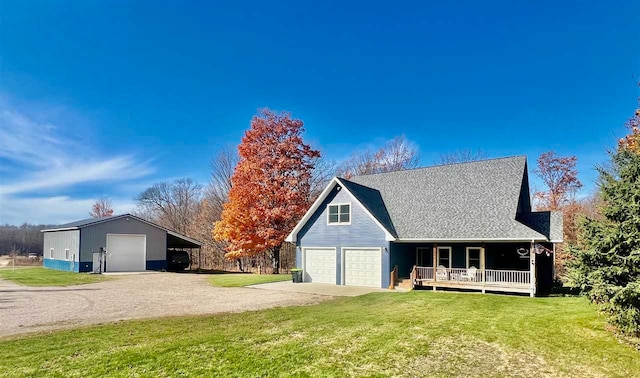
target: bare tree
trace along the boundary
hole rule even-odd
[[[330,181],[336,174],[337,168],[335,160],[329,160],[322,157],[314,158],[314,167],[312,173],[310,193],[310,197],[309,202],[312,203],[321,193]]]
[[[466,149],[462,149],[449,153],[441,154],[439,160],[435,163],[440,164],[450,164],[468,162],[486,159],[488,158],[488,154],[481,150]]]
[[[202,252],[205,262],[205,266],[209,267],[224,268],[226,264],[224,258],[226,243],[214,240],[212,232],[214,223],[220,220],[224,203],[226,203],[228,197],[228,193],[231,188],[231,176],[232,176],[238,161],[238,155],[236,149],[230,146],[226,146],[219,149],[211,159],[210,164],[211,174],[209,183],[203,192],[203,197],[196,207],[194,213],[189,229],[189,235],[195,238],[203,243]]]
[[[113,215],[114,211],[112,207],[112,201],[106,197],[98,198],[92,206],[92,208],[89,214],[93,218],[99,218]]]
[[[370,151],[355,154],[350,158],[339,166],[337,170],[338,175],[348,179],[354,176],[377,173],[389,172],[406,169],[416,168],[419,163],[419,155],[417,147],[412,143],[403,135],[396,137],[374,153]]]
[[[14,251],[20,251],[36,253],[41,256],[43,249],[43,237],[40,230],[53,227],[53,225],[34,225],[25,223],[19,226],[7,225],[9,224],[0,225],[0,255],[4,254],[8,254]]]
[[[239,160],[238,154],[236,149],[229,146],[220,148],[210,161],[211,175],[209,185],[206,191],[206,196],[212,203],[211,205],[219,207],[221,213],[223,204],[227,201],[228,194],[231,187],[231,178],[234,172],[236,166]]]
[[[379,163],[379,172],[388,172],[406,169],[416,168],[419,164],[419,155],[417,147],[403,135],[400,135],[389,142],[377,152],[376,157]]]
[[[202,187],[198,184],[187,178],[178,179],[170,183],[166,182],[157,183],[152,186],[141,193],[135,198],[141,211],[151,216],[155,221],[168,228],[181,233],[187,233],[191,219],[201,198],[202,191]]]

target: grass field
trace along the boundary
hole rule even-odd
[[[342,298],[310,306],[281,308],[236,314],[140,321],[130,321],[65,331],[0,340],[0,375],[85,377],[118,376],[239,376],[407,376],[444,377],[467,376],[492,377],[636,377],[640,375],[640,351],[618,341],[605,327],[604,321],[584,298],[575,297],[535,298],[508,296],[421,292],[376,293],[354,298]]]
[[[258,284],[291,280],[292,278],[291,274],[265,274],[261,275],[245,273],[225,273],[223,274],[218,274],[212,275],[209,279],[210,284],[214,286],[225,287],[241,287]]]
[[[33,286],[66,286],[93,283],[103,281],[110,278],[99,275],[91,275],[84,273],[75,273],[46,269],[42,267],[35,267],[33,268],[22,268],[13,270],[11,269],[0,269],[0,278],[10,280],[20,285]]]

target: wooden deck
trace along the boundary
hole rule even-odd
[[[477,290],[483,292],[489,291],[521,293],[527,293],[533,296],[535,292],[531,280],[531,273],[528,271],[504,270],[487,269],[483,270],[479,269],[450,268],[438,267],[439,268],[414,266],[411,275],[413,287],[432,287],[434,291],[438,288],[452,288],[472,290]]]

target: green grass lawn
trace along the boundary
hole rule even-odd
[[[35,267],[33,268],[24,268],[12,270],[13,269],[0,269],[0,278],[10,280],[20,285],[33,286],[66,286],[93,283],[103,281],[110,278],[100,275],[91,275],[84,273],[75,273],[59,271],[50,269],[46,269],[42,267]]]
[[[603,319],[583,297],[532,298],[509,296],[421,292],[406,293],[376,293],[354,298],[341,298],[309,306],[280,308],[235,314],[124,322],[0,340],[0,375],[19,376],[99,377],[104,376],[236,376],[240,377],[271,376],[407,376],[444,377],[467,376],[490,377],[636,377],[640,375],[640,351],[618,341],[605,327]]]
[[[224,273],[222,274],[218,274],[212,275],[209,279],[210,284],[214,286],[225,287],[241,287],[258,284],[291,280],[292,278],[291,274],[265,274],[261,275],[246,273]]]

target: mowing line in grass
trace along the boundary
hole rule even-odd
[[[28,286],[68,286],[100,282],[111,278],[100,275],[92,275],[85,273],[78,273],[59,271],[50,269],[46,269],[42,267],[36,267],[34,268],[28,268],[12,270],[0,270],[0,278],[12,281],[18,284]]]

